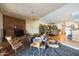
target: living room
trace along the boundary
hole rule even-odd
[[[79,32],[78,34],[79,28],[79,22],[78,18],[79,14],[78,9],[79,11],[79,7],[77,7],[79,4],[71,3],[73,4],[61,3],[28,3],[30,4],[26,3],[18,3],[20,4],[14,3],[10,3],[12,4],[7,3],[3,3],[1,4],[0,2],[0,56],[79,56],[79,36],[78,38]],[[65,50],[69,49],[68,50],[68,51]]]

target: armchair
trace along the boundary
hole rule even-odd
[[[23,47],[23,46],[22,42],[18,42],[17,40],[17,42],[13,41],[11,37],[9,36],[8,38],[6,35],[5,39],[6,38],[8,42],[11,46],[12,48],[15,52],[16,53],[18,48]]]

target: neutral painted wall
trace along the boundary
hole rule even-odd
[[[39,33],[39,25],[42,24],[47,24],[43,22],[38,20],[36,21],[34,21],[26,20],[26,31],[31,34],[38,33]]]
[[[31,19],[26,19],[26,31],[31,34],[38,33],[39,33],[39,25],[41,24],[46,25],[49,24],[40,19],[35,21],[29,20]],[[61,23],[58,23],[56,24],[59,29],[61,29]]]
[[[2,32],[3,28],[3,16],[0,12],[0,43],[3,35],[3,30]]]

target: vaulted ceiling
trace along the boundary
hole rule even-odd
[[[64,21],[66,22],[71,21],[69,22],[74,21],[79,22],[79,6],[78,8],[79,4],[79,3],[69,3],[71,4],[67,4],[60,8],[54,11],[53,11],[47,15],[43,17],[40,19],[42,22],[48,23],[57,22],[55,23],[59,22],[57,23]]]
[[[19,18],[26,19],[26,17],[32,16],[32,11],[34,15],[38,17],[38,19],[45,16],[46,15],[52,12],[53,12],[61,7],[62,7],[67,4],[61,3],[1,3],[0,6],[0,11],[4,14],[12,16]]]

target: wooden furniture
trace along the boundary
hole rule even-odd
[[[55,42],[59,42],[60,41],[59,36],[59,35],[56,36],[49,36],[48,38],[47,45],[50,47],[54,48],[58,48],[59,46],[59,44]]]
[[[39,48],[40,46],[40,42],[34,42],[30,44],[30,48],[33,47]]]
[[[9,56],[12,55],[10,56],[14,55],[14,52],[11,48],[11,47],[8,42],[1,42],[0,45],[2,48],[0,50],[0,56]]]
[[[55,35],[57,36],[48,36],[48,41],[50,41],[50,42],[54,40],[56,41],[60,41],[60,35]]]
[[[22,42],[23,44],[25,41],[25,44],[28,39],[28,35],[25,35],[20,37],[15,37],[12,39],[17,40],[18,40]]]
[[[16,53],[18,48],[23,47],[23,46],[22,42],[15,41],[14,42],[10,36],[8,37],[6,36],[7,41],[8,41],[12,48],[15,52]]]
[[[40,55],[40,42],[34,42],[30,44],[30,50],[31,52],[31,48],[34,47],[38,49]]]

